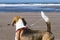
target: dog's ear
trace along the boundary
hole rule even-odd
[[[12,21],[14,22],[10,25],[14,26],[14,25],[16,22],[17,21]]]
[[[26,26],[27,23],[25,19],[23,17],[22,20],[25,26]]]
[[[12,22],[11,23],[11,24],[13,27],[16,22],[16,18],[13,18]]]

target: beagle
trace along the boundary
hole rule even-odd
[[[35,30],[30,29],[26,26],[27,24],[25,20],[22,16],[15,16],[12,21],[11,23],[13,27],[15,24],[16,28],[16,31],[15,40],[54,40],[54,37],[51,31],[51,27],[49,18],[44,14],[45,13],[41,11],[41,15],[42,17],[45,21],[47,25],[47,31],[43,31]]]

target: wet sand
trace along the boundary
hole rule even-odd
[[[17,15],[19,16],[23,16],[29,25],[34,24],[36,24],[29,28],[36,30],[46,30],[47,27],[46,26],[45,22],[42,18],[40,14],[40,12],[0,12],[0,40],[14,40],[15,34],[15,27],[10,26],[6,25],[11,22],[12,18]],[[60,12],[45,12],[46,15],[50,18],[51,24],[51,30],[55,37],[55,40],[60,40]]]

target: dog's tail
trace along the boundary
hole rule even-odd
[[[43,11],[41,11],[41,15],[42,17],[45,21],[47,25],[47,31],[50,32],[51,32],[51,24],[49,18],[45,15]]]

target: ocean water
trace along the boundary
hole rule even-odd
[[[43,4],[45,5],[41,4],[26,4],[28,5],[24,4],[0,4],[0,12],[38,12],[42,11],[47,12],[60,12],[60,4],[56,5],[56,4],[51,5],[53,4],[48,5],[50,4]]]

